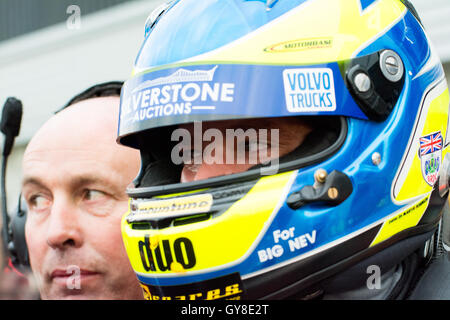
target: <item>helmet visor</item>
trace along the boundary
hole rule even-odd
[[[159,69],[138,75],[126,82],[122,90],[119,129],[119,141],[124,144],[139,148],[134,134],[153,128],[188,123],[233,119],[286,117],[304,115],[336,115],[367,119],[367,117],[352,97],[346,86],[339,62],[313,66],[246,65],[233,64],[189,65]]]

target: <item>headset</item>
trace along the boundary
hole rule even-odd
[[[9,259],[8,265],[23,273],[30,269],[30,264],[28,250],[25,237],[25,225],[28,211],[26,202],[20,194],[18,202],[10,214],[8,212],[6,194],[6,173],[7,161],[13,147],[15,138],[19,135],[23,111],[22,102],[16,98],[10,97],[4,104],[0,126],[0,131],[5,135],[2,157],[1,190],[3,225],[2,235],[4,247]],[[118,81],[111,81],[92,86],[74,97],[65,105],[54,113],[56,114],[76,103],[93,98],[113,96],[119,96],[124,82]]]
[[[15,98],[11,97],[6,100],[3,110],[0,125],[0,130],[5,136],[2,155],[1,190],[2,203],[3,223],[2,237],[5,248],[4,252],[8,252],[13,266],[22,271],[29,265],[24,232],[24,224],[26,216],[26,211],[22,211],[20,205],[18,206],[17,213],[13,215],[11,219],[8,214],[6,194],[6,172],[8,156],[10,155],[15,139],[19,134],[23,111],[22,102]],[[23,225],[21,224],[23,219]],[[25,250],[23,247],[25,244]]]

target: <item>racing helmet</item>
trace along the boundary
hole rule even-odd
[[[129,209],[122,219],[123,240],[132,266],[148,300],[193,299],[275,299],[304,298],[339,283],[348,286],[348,270],[353,270],[352,280],[366,283],[366,265],[379,265],[382,271],[390,269],[418,249],[435,234],[441,220],[448,189],[448,125],[449,93],[442,66],[416,13],[408,1],[394,0],[179,0],[166,3],[152,13],[146,23],[144,41],[136,59],[132,75],[122,89],[117,142],[141,150],[141,171],[128,189]],[[178,161],[177,152],[182,133],[201,133],[201,145],[214,140],[205,136],[205,126],[261,123],[258,129],[274,129],[267,123],[275,119],[286,122],[299,120],[303,139],[285,154],[278,154],[276,166],[271,161],[259,162],[238,172],[233,171],[200,179],[182,179],[188,161]]]

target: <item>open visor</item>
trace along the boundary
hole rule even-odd
[[[225,136],[224,123],[233,127],[233,123],[239,122],[245,126],[251,123],[257,123],[254,127],[257,131],[265,126],[258,124],[270,119],[301,119],[310,126],[311,130],[300,145],[281,155],[276,163],[278,172],[293,170],[322,161],[336,152],[345,140],[347,129],[346,117],[377,121],[384,121],[394,108],[404,84],[403,72],[395,79],[384,76],[383,62],[387,53],[395,55],[390,49],[351,60],[310,66],[249,65],[229,64],[188,65],[157,69],[136,76],[125,84],[122,90],[118,142],[141,150],[142,166],[140,173],[134,182],[135,188],[128,190],[131,197],[150,197],[156,195],[178,192],[229,182],[229,177],[213,176],[202,181],[180,183],[183,170],[188,169],[183,163],[174,161],[174,152],[178,144],[173,134],[181,128],[189,129],[196,139],[195,132],[199,130],[203,138],[202,124],[213,128],[219,123]],[[245,180],[270,173],[270,168],[265,174],[259,169],[264,166],[258,162],[234,174],[227,173],[221,176],[231,175],[234,181]],[[279,137],[281,144],[286,143],[281,129]],[[268,133],[266,141],[272,140]],[[402,60],[396,55],[397,62]]]
[[[308,115],[341,116],[384,121],[392,110],[401,92],[404,81],[403,67],[400,57],[390,50],[383,51],[345,61],[314,65],[282,65],[218,64],[180,64],[151,70],[135,76],[126,82],[122,90],[118,136],[118,141],[122,144],[141,149],[136,134],[153,128],[189,123],[231,119],[284,117]],[[387,78],[384,66],[387,53],[391,53],[401,63],[401,69],[395,78]]]

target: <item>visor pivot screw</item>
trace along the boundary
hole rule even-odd
[[[328,174],[327,174],[326,170],[322,169],[319,169],[314,173],[314,177],[316,184],[323,184],[326,180]]]
[[[391,56],[389,56],[388,58],[387,56],[386,62],[385,60],[387,70],[390,74],[394,75],[398,73],[398,70],[399,68],[397,60],[395,58]]]
[[[339,193],[337,189],[338,188],[333,187],[328,189],[328,194],[329,198],[334,200],[335,199],[338,197]]]
[[[354,78],[354,83],[358,91],[362,93],[368,92],[371,86],[371,81],[368,75],[363,72],[358,72]]]
[[[380,165],[381,161],[381,157],[380,153],[376,152],[372,154],[372,163],[376,166]]]
[[[130,207],[131,211],[137,211],[138,210],[138,206],[136,204],[132,203]]]
[[[404,69],[402,61],[398,54],[391,50],[386,50],[381,53],[380,58],[380,67],[383,74],[389,81],[394,82],[398,82],[402,78],[404,73]]]

